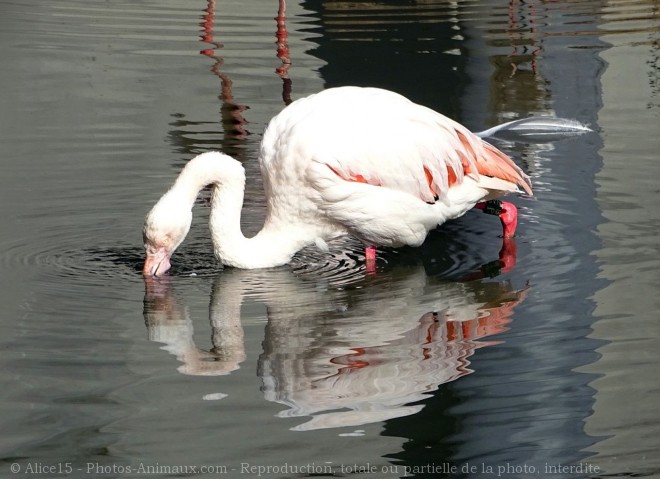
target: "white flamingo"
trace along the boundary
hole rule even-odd
[[[205,152],[187,163],[171,188],[147,214],[144,229],[146,256],[143,274],[149,277],[164,274],[170,267],[171,256],[184,239],[190,227],[194,200],[204,186],[213,185],[210,224],[215,256],[224,265],[247,269],[272,267],[288,263],[296,252],[313,243],[325,249],[327,240],[346,233],[354,235],[367,244],[367,266],[375,260],[375,246],[419,246],[425,239],[428,232],[448,220],[459,217],[475,206],[500,217],[505,238],[514,236],[518,212],[513,204],[491,201],[498,197],[523,190],[532,195],[530,180],[509,157],[458,123],[428,108],[415,104],[399,94],[376,88],[342,87],[329,89],[294,102],[271,120],[263,136],[259,157],[267,201],[267,215],[262,230],[251,238],[245,238],[239,226],[244,195],[245,171],[241,163],[220,152]]]

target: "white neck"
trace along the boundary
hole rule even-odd
[[[187,163],[171,191],[182,201],[188,202],[191,208],[200,190],[206,186],[212,184],[213,190],[210,219],[209,223],[215,255],[224,265],[247,269],[273,267],[288,263],[294,254],[305,246],[313,242],[313,238],[301,233],[298,228],[290,228],[274,220],[269,213],[261,231],[251,238],[246,238],[241,231],[241,212],[244,198],[245,182],[245,172],[240,162],[226,155],[214,151],[200,155]]]

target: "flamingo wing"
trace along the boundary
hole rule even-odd
[[[395,246],[403,244],[421,244],[429,230],[448,219],[458,217],[493,192],[498,196],[505,193],[519,191],[517,184],[531,195],[530,179],[502,152],[485,142],[461,125],[428,108],[416,104],[396,93],[374,88],[343,87],[330,89],[292,103],[273,120],[265,132],[261,155],[266,191],[279,192],[285,184],[290,195],[280,201],[292,210],[292,195],[309,198],[317,211],[374,243]],[[272,194],[270,203],[275,204],[277,195]],[[438,202],[443,208],[429,208]]]
[[[396,93],[374,88],[343,87],[331,89],[293,103],[278,116],[278,152],[284,156],[322,164],[331,172],[345,181],[363,183],[408,193],[426,202],[447,201],[449,188],[462,183],[466,176],[478,181],[480,176],[496,178],[508,183],[503,191],[515,191],[519,184],[528,194],[532,194],[529,178],[509,157],[456,122],[428,108],[416,104]],[[307,164],[281,165],[281,167],[306,168]]]

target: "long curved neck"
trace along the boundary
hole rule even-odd
[[[209,225],[213,242],[215,255],[224,265],[242,268],[262,268],[278,266],[288,263],[294,254],[312,241],[304,235],[296,234],[295,230],[279,224],[269,214],[261,231],[251,238],[246,238],[241,231],[241,213],[243,204],[245,187],[245,171],[241,164],[236,160],[223,154],[205,154],[197,157],[187,164],[181,176],[190,176],[181,179],[188,191],[195,189],[193,200],[204,186],[213,184],[213,192]]]

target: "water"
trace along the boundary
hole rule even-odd
[[[276,2],[64,2],[0,2],[0,118],[1,286],[0,353],[2,477],[18,472],[65,477],[209,476],[311,477],[314,473],[356,477],[601,477],[620,475],[660,476],[660,417],[657,411],[659,218],[654,202],[658,197],[658,6],[653,2],[351,2],[289,4],[278,58]],[[208,209],[204,197],[198,202],[192,232],[174,258],[171,278],[145,284],[140,275],[142,218],[189,157],[218,148],[244,161],[248,174],[244,229],[250,234],[258,229],[265,213],[256,157],[263,127],[289,100],[340,84],[374,85],[396,90],[479,131],[522,116],[553,114],[578,120],[596,131],[559,142],[496,140],[534,179],[535,198],[512,198],[522,212],[515,252],[508,245],[501,255],[496,219],[473,212],[433,233],[422,248],[379,252],[377,275],[366,274],[358,244],[335,244],[330,256],[307,250],[289,267],[259,272],[224,270],[213,262],[207,228]]]

